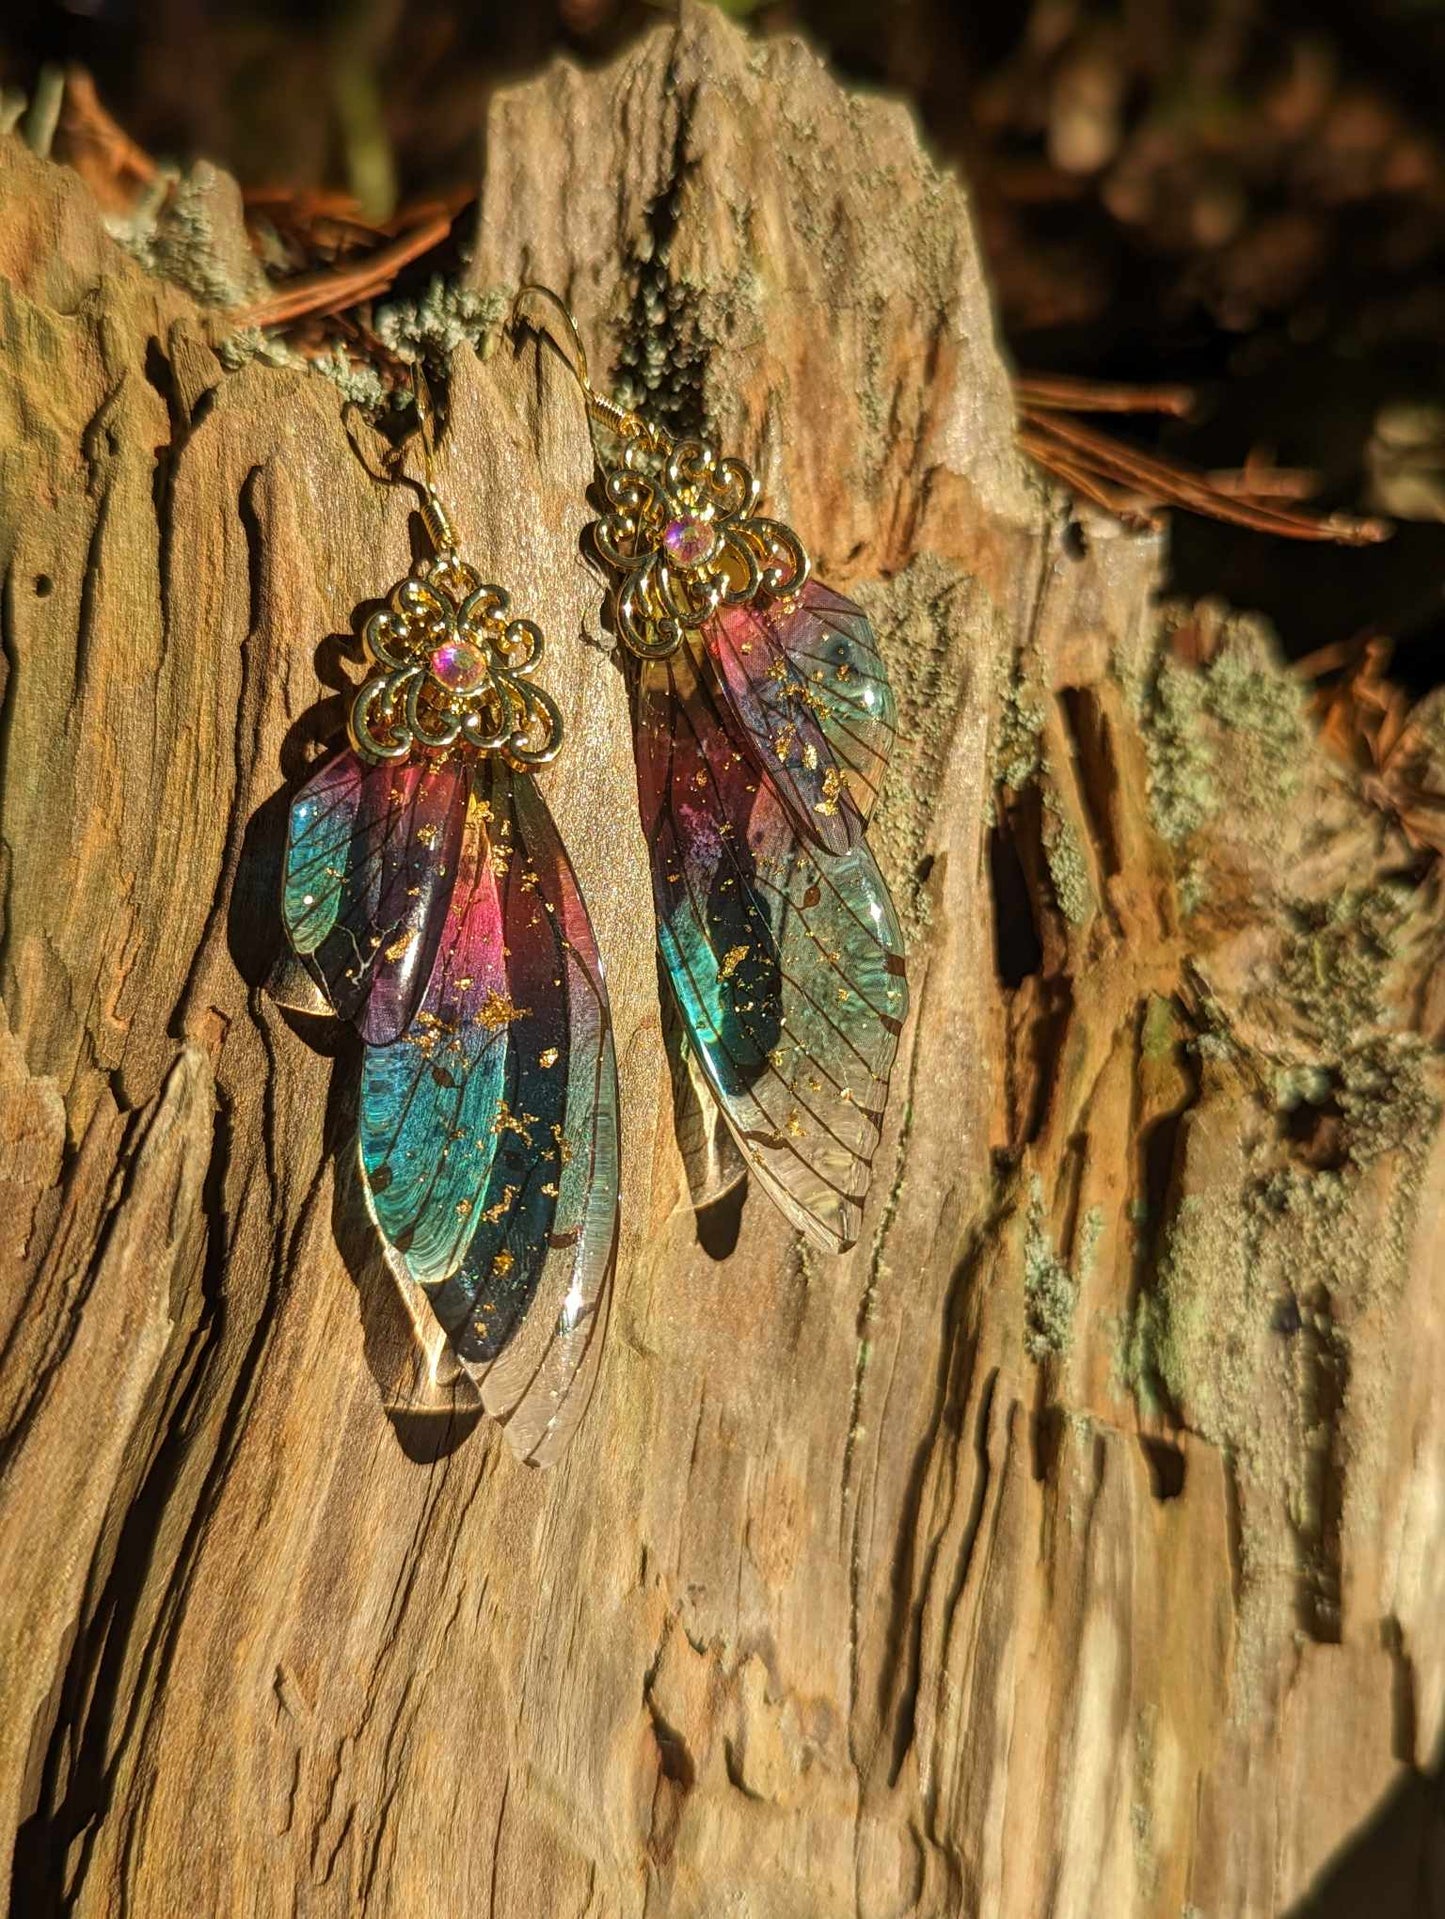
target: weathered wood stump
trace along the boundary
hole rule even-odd
[[[1219,1915],[1286,1911],[1389,1794],[1404,1822],[1369,1881],[1372,1910],[1414,1911],[1440,1828],[1412,1782],[1440,1748],[1445,1708],[1444,1448],[1438,885],[1353,777],[1324,756],[1266,633],[1213,607],[1158,610],[1159,543],[1071,509],[1023,467],[963,188],[929,162],[900,106],[846,95],[803,46],[750,41],[695,6],[602,73],[558,69],[494,102],[471,287],[425,323],[457,326],[440,477],[472,556],[545,626],[570,742],[545,788],[587,888],[614,987],[626,1126],[623,1260],[600,1388],[580,1440],[554,1473],[526,1473],[460,1394],[423,1384],[415,1341],[358,1212],[348,1153],[356,1055],[268,1000],[285,801],[338,719],[354,611],[405,569],[408,504],[358,463],[333,382],[224,347],[246,259],[225,181],[194,192],[157,263],[212,292],[208,305],[123,252],[77,178],[0,140],[0,553],[4,563],[3,896],[0,1775],[15,1914],[178,1914]],[[909,924],[914,1003],[862,1243],[845,1259],[810,1255],[756,1196],[726,1257],[700,1243],[675,1142],[624,686],[580,545],[591,466],[577,392],[556,355],[499,324],[522,277],[564,288],[604,370],[675,424],[714,421],[837,582],[876,618],[905,728],[874,837]]]

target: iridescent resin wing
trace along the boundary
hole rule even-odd
[[[897,706],[873,629],[863,609],[812,576],[794,601],[774,610],[774,626],[785,654],[814,689],[820,725],[848,779],[850,791],[866,823],[873,815],[897,734]]]
[[[642,821],[651,846],[659,950],[687,1033],[688,1052],[673,1051],[681,1140],[693,1189],[722,1192],[732,1179],[689,1084],[689,1052],[719,1103],[749,1166],[788,1216],[827,1248],[854,1242],[907,999],[900,931],[886,887],[864,839],[897,722],[873,634],[861,610],[810,578],[809,557],[793,529],[760,511],[761,483],[743,462],[700,437],[676,438],[658,423],[594,390],[574,319],[556,294],[533,285],[566,319],[590,420],[615,438],[613,457],[599,450],[604,507],[591,532],[594,555],[612,574],[611,611],[617,638],[635,658],[634,722]]]
[[[726,1197],[746,1177],[747,1167],[691,1045],[673,994],[664,978],[660,992],[663,1039],[670,1070],[676,1140],[683,1160],[692,1205],[700,1212]]]
[[[359,1109],[359,1156],[366,1200],[397,1279],[422,1287],[455,1351],[523,1459],[541,1465],[555,1458],[585,1410],[599,1362],[618,1242],[618,1102],[614,1049],[602,970],[582,894],[547,808],[530,777],[494,755],[429,750],[375,764],[348,749],[329,762],[294,800],[283,877],[283,918],[293,949],[334,1008],[366,1038]]]
[[[554,1458],[584,1410],[595,1374],[616,1254],[618,1215],[618,1096],[609,1011],[595,941],[576,878],[545,804],[531,782],[488,760],[476,768],[460,842],[457,869],[430,981],[413,1023],[397,1041],[365,1050],[360,1111],[360,1151],[367,1200],[398,1276],[421,1283],[454,1349],[521,1456],[538,1465]]]
[[[636,744],[643,825],[651,843],[659,946],[696,1056],[753,1172],[791,1220],[830,1251],[854,1242],[907,999],[901,936],[888,894],[865,840],[835,854],[798,833],[796,813],[761,772],[751,740],[701,662],[686,646],[664,659],[641,663],[637,693]]]
[[[408,1276],[424,1284],[449,1278],[464,1257],[477,1226],[500,1136],[499,1108],[505,1076],[508,1025],[515,1011],[509,989],[501,900],[485,803],[470,791],[454,883],[446,906],[432,974],[414,1019],[399,1038],[385,1045],[368,1045],[364,1056],[359,1110],[360,1157],[366,1190],[375,1221],[388,1247],[402,1255]]]
[[[822,725],[820,693],[783,647],[771,604],[758,600],[739,606],[722,606],[704,628],[705,643],[725,695],[754,758],[790,813],[795,830],[831,853],[842,854],[861,841],[865,825]]]
[[[348,747],[327,763],[301,790],[291,808],[283,878],[282,918],[294,952],[301,957],[337,1015],[354,1022],[366,1040],[382,1045],[397,1038],[409,1025],[429,980],[454,879],[466,805],[468,771],[455,760],[367,763]]]
[[[496,1012],[506,1041],[485,1138],[491,1149],[486,1185],[470,1215],[466,1256],[432,1292],[432,1303],[460,1358],[477,1381],[487,1410],[504,1423],[514,1449],[531,1463],[546,1464],[557,1455],[585,1408],[600,1355],[617,1249],[619,1165],[618,1100],[614,1045],[601,963],[580,888],[549,812],[533,785],[489,764],[478,770],[476,809],[484,816],[507,976],[506,1001]]]
[[[725,692],[760,761],[802,831],[835,853],[855,844],[874,809],[896,733],[896,706],[869,621],[860,608],[811,577],[798,593],[776,602],[759,598],[740,606],[723,605],[704,627],[704,638]]]
[[[811,577],[799,593],[779,603],[760,597],[742,606],[723,605],[702,631],[732,713],[749,734],[755,756],[784,799],[796,825],[826,847],[841,851],[855,842],[874,810],[896,735],[896,705],[871,626],[861,608]],[[670,1047],[677,1132],[695,1207],[702,1208],[723,1196],[746,1171],[686,1038]]]

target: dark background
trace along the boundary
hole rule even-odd
[[[1398,526],[1386,545],[1356,550],[1295,543],[1180,514],[1173,521],[1174,585],[1270,612],[1292,656],[1375,631],[1397,639],[1395,674],[1417,689],[1445,676],[1445,150],[1435,136],[1445,88],[1445,0],[1045,0],[988,6],[951,0],[810,0],[757,6],[730,5],[759,32],[804,30],[851,80],[909,96],[936,151],[960,164],[971,185],[1009,349],[1020,369],[1134,381],[1188,381],[1200,397],[1187,421],[1123,422],[1116,430],[1204,468],[1238,467],[1252,451],[1318,473],[1318,503],[1388,513]],[[568,0],[502,8],[381,0],[219,6],[200,0],[22,0],[0,20],[0,83],[30,93],[44,64],[79,62],[93,73],[105,106],[152,156],[181,162],[202,154],[225,163],[247,187],[335,188],[355,194],[369,219],[477,180],[487,94],[561,52],[585,64],[604,60],[668,11],[629,0]]]

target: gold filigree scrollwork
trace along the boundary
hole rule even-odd
[[[723,605],[747,603],[760,595],[777,599],[800,590],[809,576],[809,558],[794,532],[779,522],[756,514],[761,485],[743,463],[694,438],[673,443],[655,430],[642,429],[624,437],[622,465],[605,474],[607,510],[595,528],[597,551],[618,576],[615,604],[620,639],[643,658],[667,657]]]
[[[535,767],[552,761],[562,744],[562,720],[554,701],[529,678],[544,654],[544,637],[533,621],[508,617],[509,597],[501,587],[486,582],[452,550],[419,561],[363,626],[362,642],[371,671],[354,696],[350,714],[351,737],[359,753],[376,760],[400,760],[417,749],[469,748],[480,754],[497,753],[516,766]]]

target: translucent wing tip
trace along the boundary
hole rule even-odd
[[[274,1003],[288,1011],[310,1016],[330,1016],[333,1010],[330,1001],[301,957],[288,947],[279,954],[265,984],[265,991]]]

